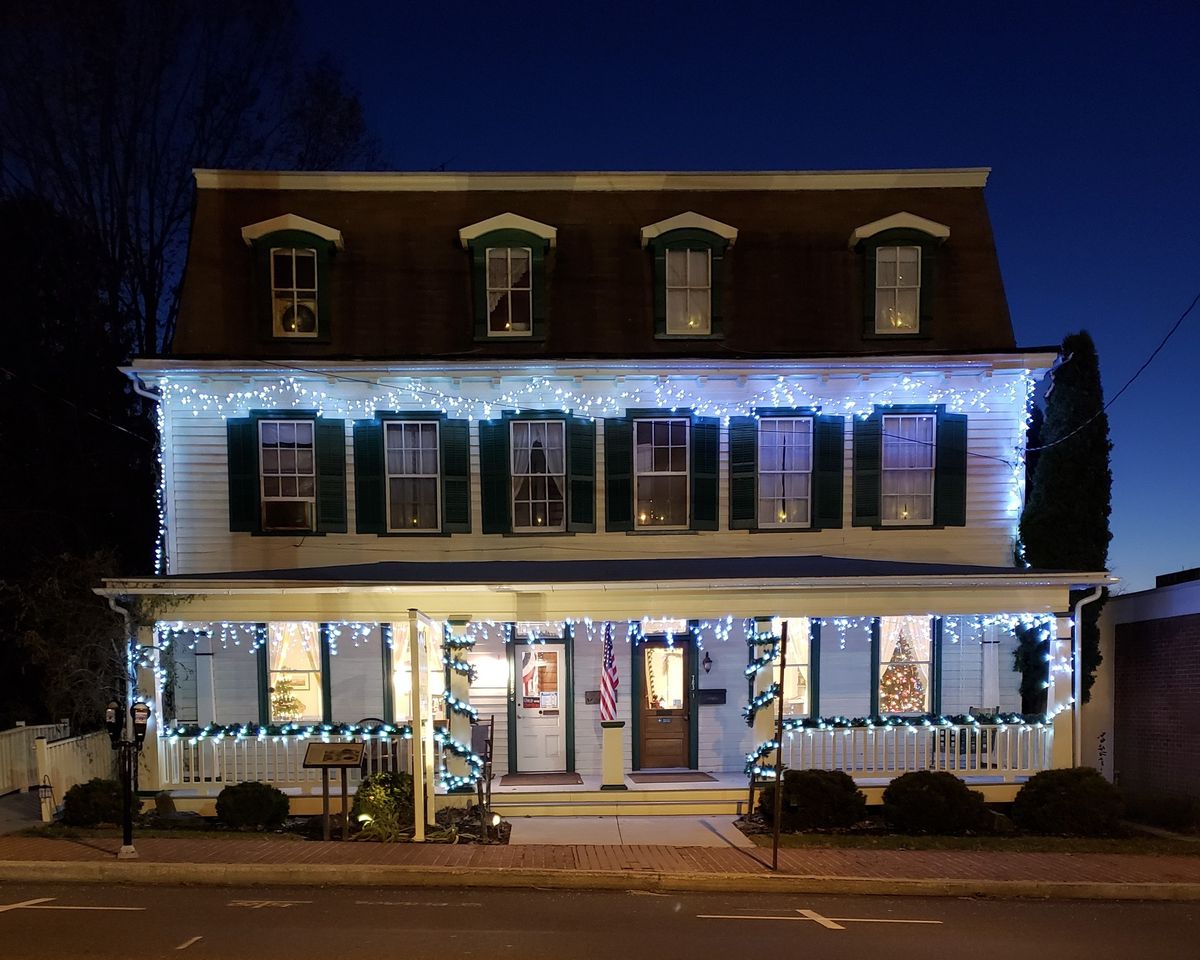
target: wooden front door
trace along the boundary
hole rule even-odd
[[[669,646],[665,641],[647,640],[640,645],[637,661],[640,672],[641,692],[639,705],[640,769],[688,767],[691,732],[691,672],[689,659],[693,654],[689,642]]]

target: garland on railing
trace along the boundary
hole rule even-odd
[[[821,717],[788,717],[784,719],[784,731],[865,728],[920,728],[954,726],[1002,727],[1013,726],[1043,726],[1048,722],[1044,714],[999,713],[976,716],[967,714],[947,715],[932,714],[887,716],[878,714],[865,717],[850,718],[843,716]]]
[[[410,725],[370,724],[366,725],[339,723],[300,724],[292,723],[262,725],[257,723],[229,724],[210,723],[202,726],[198,724],[180,724],[163,730],[164,739],[172,740],[185,738],[195,742],[206,739],[280,739],[290,737],[300,739],[328,736],[378,738],[397,736],[407,739],[412,739],[412,729]]]

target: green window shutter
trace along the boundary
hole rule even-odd
[[[546,243],[538,238],[538,242],[532,245],[531,281],[532,289],[532,338],[537,339],[544,339],[546,335],[546,268],[545,259]]]
[[[758,427],[756,417],[731,417],[729,428],[729,469],[730,477],[728,525],[730,529],[753,529],[757,527],[757,455]]]
[[[813,425],[812,520],[812,528],[817,529],[836,529],[843,527],[844,453],[844,419],[839,416],[815,416]]]
[[[227,420],[227,443],[229,530],[236,532],[253,532],[259,530],[260,518],[260,488],[257,422],[251,418]]]
[[[471,527],[470,469],[469,420],[447,420],[440,423],[442,486],[442,531],[449,533],[470,533]]]
[[[666,246],[657,240],[652,243],[654,286],[654,336],[664,336],[666,332]]]
[[[507,533],[511,531],[511,490],[509,460],[509,420],[504,419],[491,421],[479,421],[480,468],[482,521],[482,532],[486,534]]]
[[[596,429],[595,421],[571,416],[566,419],[566,436],[568,481],[568,505],[567,530],[578,532],[595,532],[595,463]]]
[[[355,421],[353,434],[356,522],[356,532],[363,534],[381,534],[387,532],[386,491],[386,479],[384,457],[383,424],[377,420]]]
[[[872,244],[867,244],[864,249],[863,324],[864,335],[870,337],[875,335],[876,283],[877,260],[876,253],[876,246]]]
[[[855,417],[853,421],[853,516],[852,521],[854,526],[878,526],[881,521],[882,416],[877,412],[865,420]]]
[[[605,473],[606,529],[610,531],[628,531],[633,529],[633,423],[626,418],[609,418],[604,421]]]
[[[934,490],[934,524],[945,526],[964,526],[966,522],[966,511],[968,419],[966,415],[940,413],[937,418]]]
[[[937,245],[932,242],[924,242],[919,244],[921,251],[921,267],[919,301],[919,333],[924,336],[929,336],[932,332],[934,293],[936,289],[937,255]]]
[[[725,266],[724,261],[725,244],[721,243],[711,246],[711,270],[710,274],[711,296],[710,308],[711,312],[711,324],[710,335],[716,337],[723,336],[723,282]]]
[[[343,420],[318,417],[315,421],[315,448],[317,479],[317,533],[346,533],[347,529],[345,450],[345,424]]]
[[[693,417],[691,424],[691,511],[691,530],[719,530],[719,455],[720,421],[716,418]]]

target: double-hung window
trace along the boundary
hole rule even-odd
[[[711,249],[705,247],[698,249],[669,249],[665,250],[666,264],[665,292],[666,300],[666,334],[671,335],[709,335],[712,331]]]
[[[875,330],[876,334],[915,333],[919,331],[921,279],[921,247],[913,245],[898,246],[881,246],[876,249],[875,306]]]
[[[426,532],[440,530],[439,492],[440,488],[439,449],[439,425],[437,421],[389,421],[384,424],[384,438],[386,458],[388,527],[389,532],[417,531]]]
[[[934,517],[934,483],[936,452],[936,417],[932,414],[884,415],[882,419],[882,466],[880,482],[881,504],[881,521],[884,525],[931,524]]]
[[[316,507],[316,472],[314,442],[314,422],[302,420],[264,420],[259,420],[260,474],[262,509],[262,529],[270,531],[311,531],[314,526]]]
[[[308,248],[275,247],[270,250],[271,280],[273,311],[273,336],[280,337],[313,338],[318,336],[318,255],[316,249]]]
[[[931,618],[915,616],[881,617],[879,624],[878,701],[878,714],[928,713],[932,708],[934,644]]]
[[[686,528],[689,522],[688,501],[689,479],[689,420],[685,418],[637,419],[634,424],[635,528]]]
[[[788,656],[785,670],[781,676],[779,658],[777,654],[772,669],[773,680],[781,685],[785,714],[791,716],[807,716],[812,713],[813,695],[811,668],[811,622],[809,618],[787,618],[788,632]]]
[[[567,473],[565,437],[565,420],[512,420],[510,424],[512,519],[512,532],[552,532],[566,530],[566,507]]]
[[[319,624],[310,622],[273,622],[268,625],[267,645],[269,713],[269,723],[318,722],[322,720],[323,690],[321,668],[321,640]]]
[[[533,252],[531,248],[519,247],[491,247],[486,250],[486,288],[489,336],[531,336],[533,328],[533,278],[532,274]]]
[[[808,527],[811,522],[811,492],[813,461],[813,418],[770,417],[761,419],[758,426],[758,522],[760,527]]]

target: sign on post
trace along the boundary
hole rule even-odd
[[[308,743],[302,766],[306,769],[322,769],[322,795],[323,839],[328,841],[330,837],[329,810],[329,770],[341,769],[342,815],[342,840],[349,840],[348,775],[348,769],[361,766],[366,745],[363,741],[333,743],[318,741]]]

